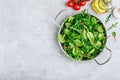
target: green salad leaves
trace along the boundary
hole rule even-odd
[[[83,13],[78,14],[68,18],[69,19],[64,20],[64,23],[60,32],[60,34],[58,34],[58,39],[62,46],[65,52],[72,58],[76,60],[89,60],[94,58],[104,49],[106,41],[106,32],[104,27],[102,23],[95,17],[89,14],[84,10],[84,11],[81,12]]]

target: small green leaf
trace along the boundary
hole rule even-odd
[[[69,17],[68,20],[68,22],[72,22],[73,21],[75,17],[71,16],[73,17]]]
[[[94,48],[90,50],[87,55],[89,56],[94,53],[95,49],[96,48]]]
[[[96,18],[94,17],[92,17],[92,23],[95,24],[98,22]]]
[[[82,32],[83,31],[72,27],[68,27],[71,29],[79,33],[80,33]]]
[[[115,37],[116,36],[116,32],[112,32],[112,36]]]
[[[86,45],[86,46],[81,49],[86,53],[90,51],[88,50],[91,50],[91,46]]]
[[[78,53],[83,55],[85,53],[81,50],[78,51],[81,53]]]
[[[99,32],[103,32],[104,31],[101,25],[99,27],[98,25],[97,31]]]
[[[72,53],[73,51],[73,55],[75,55],[77,52],[76,46],[75,48],[74,46]]]
[[[66,28],[67,27],[70,27],[71,25],[71,23],[65,23]]]
[[[75,44],[78,46],[82,46],[82,45],[81,41],[77,39],[76,41],[75,39]]]
[[[58,41],[62,42],[60,43],[65,43],[65,41],[64,37],[60,34],[58,34]]]
[[[81,42],[82,40],[82,45],[85,46],[86,46],[85,40],[82,38]]]
[[[91,43],[94,43],[94,36],[92,32],[88,32],[87,35],[87,36]]]
[[[65,30],[65,34],[68,35],[69,35],[70,30],[66,29]]]
[[[103,40],[104,38],[104,34],[102,33],[101,32],[98,36],[99,40]]]
[[[112,37],[113,35],[115,42],[116,40],[116,32],[112,32]]]
[[[84,54],[84,52],[77,47],[74,47],[72,53],[73,51],[73,55],[74,55],[76,60],[81,60]]]
[[[74,46],[74,44],[70,42],[69,43],[70,48],[73,48]]]
[[[86,32],[85,28],[84,27],[83,35],[85,39],[87,39]]]
[[[99,47],[103,44],[99,41],[96,42],[98,43],[94,44],[98,47]]]

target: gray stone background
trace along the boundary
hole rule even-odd
[[[108,35],[111,35],[112,30],[117,32],[117,41],[116,43],[112,37],[108,39],[107,46],[112,50],[113,54],[111,60],[106,64],[102,66],[97,65],[94,60],[88,61],[87,62],[73,61],[64,56],[60,49],[56,39],[57,33],[59,29],[54,23],[54,19],[56,15],[60,10],[65,9],[69,10],[72,14],[76,12],[72,9],[67,7],[65,4],[68,0],[0,0],[0,80],[119,80],[120,78],[120,25],[110,31],[108,31]],[[86,6],[81,9],[82,10],[85,8],[89,9],[89,13],[90,13],[96,16],[101,20],[104,22],[106,17],[109,13],[104,14],[102,15],[98,15],[94,13],[90,6],[91,2],[92,1],[88,2]],[[102,53],[98,61],[103,62],[109,56],[107,52],[103,54]],[[113,23],[114,23],[120,20],[119,19],[115,19],[113,16],[108,24],[105,24],[106,29]],[[115,6],[120,4],[120,0],[113,0],[113,5]],[[64,18],[64,14],[62,14],[60,18]],[[60,21],[58,18],[58,22]],[[76,11],[79,12],[81,11]]]

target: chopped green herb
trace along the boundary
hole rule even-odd
[[[110,13],[107,17],[105,21],[105,23],[109,22],[112,14]]]
[[[108,28],[108,30],[110,30],[115,27],[116,27],[119,22],[117,22],[113,24],[112,23],[111,27]]]

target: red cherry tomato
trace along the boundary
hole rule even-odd
[[[80,1],[80,4],[81,6],[85,6],[86,2],[87,1]]]
[[[80,10],[80,6],[78,4],[74,4],[74,6],[73,6],[75,10]]]
[[[73,4],[72,0],[70,1],[68,1],[67,4],[69,7],[73,7],[74,4]]]
[[[74,3],[78,3],[80,1],[78,0],[73,0]]]

